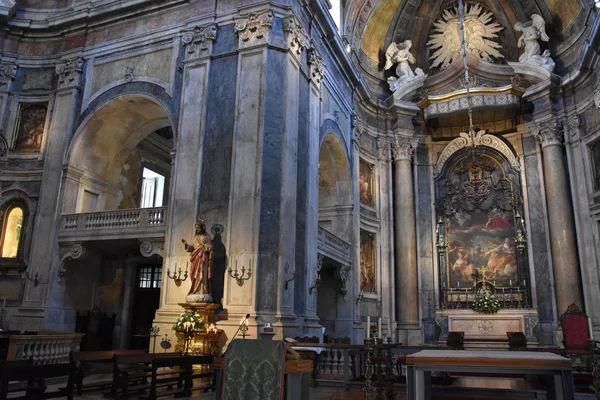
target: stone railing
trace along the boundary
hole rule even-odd
[[[166,206],[157,208],[146,208],[88,213],[62,215],[59,233],[59,241],[63,242],[93,240],[157,238],[164,237],[166,222]]]
[[[322,227],[318,226],[318,252],[343,264],[350,266],[351,264],[351,247],[349,243],[331,233]]]
[[[69,362],[69,355],[71,351],[80,351],[80,343],[84,334],[69,333],[52,331],[42,331],[36,335],[10,335],[7,357],[8,360],[20,360],[32,358],[34,365],[53,364]]]

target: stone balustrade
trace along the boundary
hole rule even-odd
[[[324,255],[345,265],[351,265],[351,247],[349,243],[340,238],[323,228],[319,226],[318,231],[318,252]]]
[[[62,215],[59,233],[59,242],[77,242],[89,240],[132,239],[159,238],[164,237],[166,222],[166,207],[159,207],[155,208],[143,208],[89,213],[69,214]]]
[[[51,331],[42,331],[36,335],[10,335],[7,357],[8,360],[20,360],[32,358],[35,365],[53,364],[69,362],[69,355],[71,351],[80,351],[80,342],[85,334],[70,333]]]

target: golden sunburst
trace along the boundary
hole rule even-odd
[[[468,52],[487,61],[491,61],[495,58],[505,57],[498,51],[502,46],[492,40],[498,37],[497,33],[504,29],[500,24],[494,21],[493,13],[485,10],[480,3],[466,5],[464,14],[466,43]],[[434,23],[434,28],[427,44],[432,52],[430,59],[433,59],[432,68],[439,66],[443,69],[449,66],[453,61],[462,57],[461,34],[460,21],[458,8],[454,6],[445,10],[439,20]]]

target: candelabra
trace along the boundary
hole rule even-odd
[[[383,339],[380,337],[376,339],[377,348],[376,349],[377,358],[376,356],[377,376],[377,380],[376,389],[377,395],[376,400],[384,400],[384,380],[382,364],[383,356]]]
[[[149,336],[153,338],[153,352],[156,352],[156,338],[158,337],[160,330],[161,329],[157,326],[151,326],[149,332]]]
[[[27,271],[25,277],[26,280],[32,282],[35,288],[36,287],[39,285],[40,281],[40,277],[39,272],[35,271],[37,272],[31,278],[29,271]]]
[[[249,280],[252,274],[251,264],[251,260],[249,260],[249,266],[247,270],[246,270],[245,266],[242,266],[241,270],[241,274],[239,274],[237,262],[237,260],[236,259],[235,266],[235,271],[230,268],[228,270],[229,276],[234,279],[235,279],[239,287],[243,286],[244,282],[244,281]]]
[[[188,277],[188,265],[186,262],[186,269],[183,275],[183,279],[181,276],[183,271],[180,267],[178,272],[177,269],[177,264],[176,262],[174,271],[172,275],[169,269],[167,269],[167,278],[172,279],[177,287],[181,286],[181,285]]]
[[[185,355],[188,356],[189,354],[189,350],[190,346],[193,341],[194,337],[194,329],[192,324],[189,324],[183,332],[185,348]]]
[[[363,389],[364,393],[364,400],[371,400],[371,394],[374,390],[371,385],[371,380],[372,376],[371,369],[371,360],[372,344],[372,340],[369,336],[369,338],[365,339],[366,351],[366,358],[365,363],[366,367],[365,376],[365,385]]]

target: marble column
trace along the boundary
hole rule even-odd
[[[61,182],[63,178],[63,166],[64,156],[73,125],[79,92],[79,83],[84,61],[80,58],[74,58],[61,63],[56,66],[57,86],[52,112],[51,124],[47,131],[48,137],[44,157],[43,178],[38,201],[39,205],[35,219],[35,227],[32,240],[32,248],[30,257],[32,274],[39,270],[40,278],[39,286],[34,286],[32,282],[26,281],[25,294],[22,305],[14,316],[21,319],[20,328],[28,330],[38,330],[44,328],[43,324],[47,325],[64,319],[64,310],[60,306],[48,307],[48,303],[55,297],[60,296],[64,288],[56,282],[55,275],[60,269],[60,264],[57,240],[47,240],[55,237],[58,229],[61,199]]]
[[[541,144],[544,170],[544,180],[547,202],[552,260],[554,275],[554,282],[558,315],[564,313],[569,305],[575,303],[581,310],[583,305],[579,272],[572,207],[569,196],[569,185],[567,180],[563,150],[563,140],[562,123],[554,119],[534,125],[531,130]]]
[[[418,139],[410,136],[403,136],[397,135],[392,144],[394,159],[395,176],[394,189],[395,238],[396,300],[396,315],[398,334],[398,341],[405,345],[415,344],[421,342],[421,333],[419,327],[418,304],[418,291],[416,245],[414,191],[412,165],[412,156],[418,144]]]

